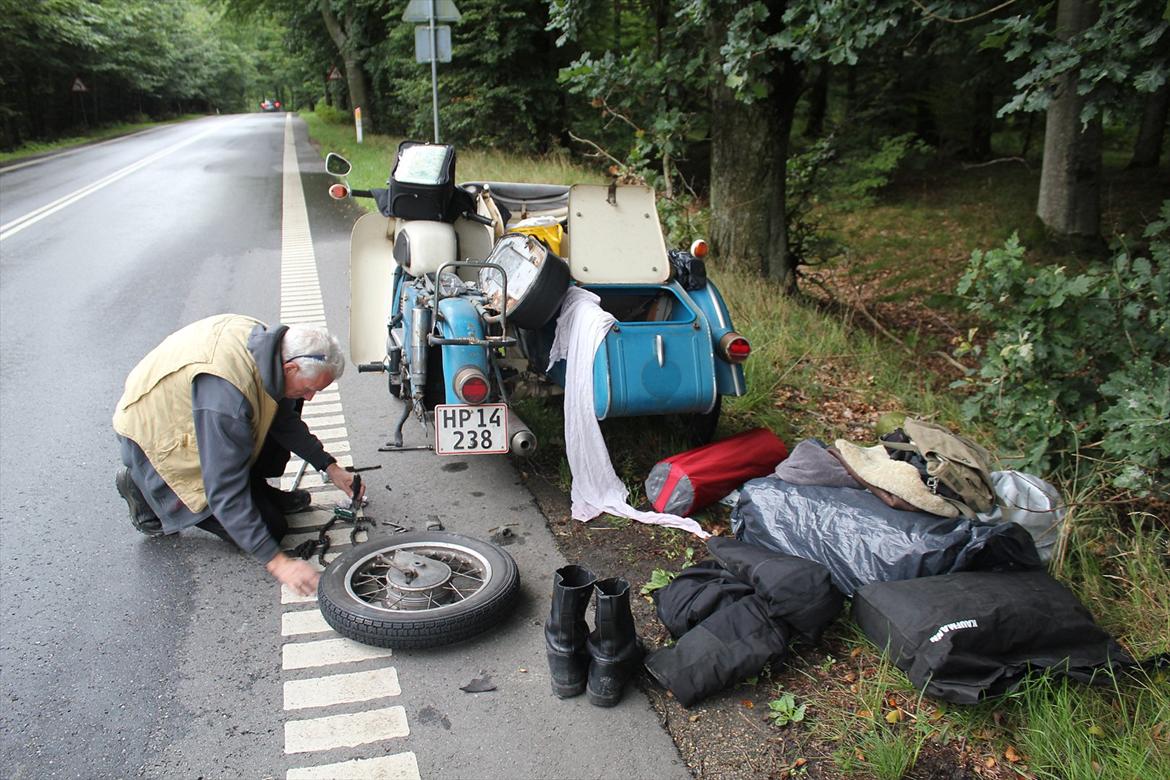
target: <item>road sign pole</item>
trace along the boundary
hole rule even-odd
[[[438,59],[435,20],[435,0],[430,0],[429,5],[430,44],[431,64],[434,132],[434,143],[439,143],[440,139],[438,104],[437,73],[437,57]]]

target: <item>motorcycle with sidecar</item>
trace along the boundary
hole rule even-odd
[[[613,319],[592,358],[593,412],[597,419],[646,415],[679,415],[698,444],[713,436],[723,397],[741,395],[746,391],[743,365],[752,347],[736,330],[718,287],[705,277],[700,240],[687,251],[667,251],[651,188],[642,185],[544,184],[479,181],[455,184],[455,149],[449,145],[403,142],[385,188],[358,190],[349,187],[350,162],[331,152],[325,169],[340,180],[329,188],[332,198],[372,197],[378,209],[357,219],[350,241],[350,353],[360,372],[383,372],[391,395],[403,402],[387,451],[428,448],[440,455],[532,454],[537,438],[511,407],[511,390],[532,376],[543,386],[565,385],[566,361],[548,362],[561,319],[557,314],[572,285],[585,289]],[[339,633],[365,643],[394,647],[426,647],[458,641],[496,624],[510,608],[519,590],[519,571],[506,551],[488,542],[445,532],[415,532],[367,542],[342,554],[322,576],[318,599],[323,616]],[[403,427],[413,413],[423,427],[427,444],[409,447],[403,445]]]
[[[509,381],[522,374],[564,386],[565,361],[548,366],[561,299],[570,284],[593,292],[615,320],[593,358],[593,409],[597,419],[649,415],[682,415],[697,440],[710,439],[719,415],[722,397],[746,392],[743,364],[752,347],[736,330],[721,294],[691,252],[667,252],[651,188],[643,185],[543,184],[480,181],[454,184],[455,149],[447,145],[403,142],[386,189],[354,190],[344,181],[352,166],[336,153],[327,156],[326,170],[342,179],[329,190],[334,198],[371,197],[379,209],[356,220],[350,243],[350,352],[360,371],[386,373],[390,394],[405,401],[389,449],[402,449],[402,429],[412,412],[428,432],[426,447],[441,455],[528,454],[538,446],[534,435],[510,406]]]

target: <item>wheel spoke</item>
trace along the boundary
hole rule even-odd
[[[466,601],[487,585],[487,573],[479,559],[461,550],[443,547],[433,548],[421,545],[396,547],[380,551],[365,562],[361,569],[351,574],[349,587],[358,599],[382,609],[408,611],[426,611]],[[400,578],[394,573],[401,570],[394,556],[403,551],[441,563],[450,569],[450,575],[445,582],[437,583],[429,589],[412,590],[395,584]]]

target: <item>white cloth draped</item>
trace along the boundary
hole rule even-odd
[[[561,359],[566,359],[566,373],[564,406],[566,451],[572,476],[571,501],[573,519],[587,521],[603,513],[633,519],[640,522],[678,528],[705,539],[709,536],[694,519],[670,514],[640,511],[627,504],[628,490],[615,472],[594,411],[593,367],[595,354],[615,319],[599,305],[600,297],[582,288],[571,285],[567,292],[558,318],[555,336],[550,355],[549,366]]]

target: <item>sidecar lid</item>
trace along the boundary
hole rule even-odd
[[[670,278],[670,267],[656,209],[654,191],[649,187],[641,185],[603,185],[577,184],[570,187],[567,238],[568,248],[562,245],[573,279],[582,283],[614,283],[663,284]]]

